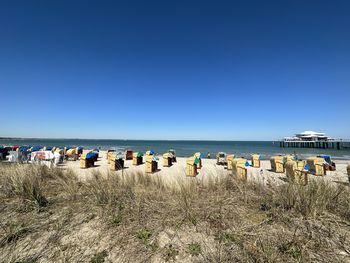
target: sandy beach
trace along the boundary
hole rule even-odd
[[[163,167],[163,161],[162,156],[156,156],[159,158],[158,165],[158,171],[148,175],[150,176],[158,178],[170,186],[174,187],[180,182],[197,180],[197,182],[206,183],[210,182],[210,180],[216,180],[221,178],[219,177],[232,172],[225,166],[216,164],[216,159],[202,159],[202,168],[198,170],[198,173],[196,177],[189,177],[185,175],[186,158],[182,157],[177,157],[177,162],[170,167]],[[112,174],[122,174],[126,175],[136,173],[145,173],[145,163],[137,166],[133,165],[131,160],[125,160],[125,169],[118,171],[110,171],[108,165],[106,157],[106,151],[100,151],[98,160],[95,164],[95,167],[84,169],[79,168],[79,161],[67,161],[59,167],[66,169],[71,169],[83,180],[90,178],[94,173],[98,172],[105,175]],[[269,184],[273,184],[277,185],[285,183],[287,180],[285,173],[277,173],[270,171],[270,160],[262,160],[260,168],[247,167],[247,175],[248,181],[254,181],[265,185]],[[346,170],[346,166],[350,162],[342,160],[335,160],[337,171],[327,171],[327,175],[322,177],[320,176],[309,175],[309,180],[326,180],[341,184],[348,183],[348,178]]]

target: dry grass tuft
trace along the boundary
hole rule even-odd
[[[278,207],[284,211],[291,210],[302,215],[305,219],[312,218],[317,218],[324,215],[336,215],[343,219],[348,220],[350,219],[350,208],[349,187],[342,185],[336,185],[328,183],[324,181],[311,181],[306,187],[293,184],[289,184],[283,185],[276,189],[272,196],[271,202],[273,206]]]

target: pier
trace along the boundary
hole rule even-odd
[[[280,142],[280,147],[287,148],[310,148],[331,149],[335,149],[339,150],[344,149],[350,149],[350,141],[345,141],[341,140],[337,141],[291,141],[283,140],[281,141]]]
[[[280,141],[280,147],[285,148],[309,148],[330,149],[334,149],[338,150],[345,149],[350,149],[350,140],[334,139],[327,136],[323,133],[321,133],[310,131],[306,131],[302,133],[297,134],[293,137],[286,137]]]

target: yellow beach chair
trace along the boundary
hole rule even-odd
[[[233,168],[233,160],[235,156],[232,154],[231,155],[227,155],[227,168],[228,170],[232,170]]]
[[[109,157],[109,169],[113,171],[117,171],[120,170],[124,168],[124,160],[120,158],[116,158],[115,154],[114,156]]]
[[[166,167],[170,167],[172,164],[172,158],[173,160],[171,153],[166,153],[164,154],[163,155],[163,166]]]
[[[194,156],[190,157],[186,160],[186,175],[189,176],[195,177],[197,174],[197,165],[199,162],[198,158],[197,158]]]
[[[308,178],[307,171],[304,171],[304,167],[306,163],[305,161],[288,161],[285,166],[286,175],[289,180],[290,178],[290,181],[294,182],[300,185],[306,185],[308,182]]]
[[[89,168],[89,161],[90,160],[86,159],[86,154],[82,154],[80,158],[80,168],[83,169]]]
[[[63,155],[64,151],[65,150],[58,148],[60,147],[55,147],[55,150],[53,150],[61,155]]]
[[[143,162],[143,154],[140,152],[135,152],[133,153],[133,157],[132,164],[135,165],[141,165]]]
[[[256,154],[252,154],[251,157],[252,167],[259,168],[260,168],[260,155]]]
[[[146,159],[145,172],[148,173],[152,173],[156,172],[158,167],[158,163],[154,156],[152,155],[146,155]]]
[[[238,179],[247,180],[247,170],[245,165],[247,161],[246,159],[242,158],[234,158],[232,162],[232,173],[237,176]]]
[[[108,149],[106,155],[106,159],[108,160],[109,155],[111,152],[115,152],[116,151],[112,149]]]
[[[309,157],[311,158],[307,158],[307,160],[306,160],[309,167],[309,173],[313,174],[317,176],[322,176],[326,175],[325,162],[324,158],[316,157]]]
[[[94,167],[94,159],[92,155],[93,155],[93,153],[91,150],[90,152],[83,154],[80,156],[80,168],[84,169],[87,168]]]
[[[284,165],[284,157],[280,155],[276,156],[273,156],[270,158],[271,168],[272,171],[278,173],[284,173],[285,170]]]
[[[114,150],[108,150],[107,155],[107,163],[109,164],[112,158],[113,159],[114,158],[115,160],[115,154],[116,154]]]
[[[68,160],[71,160],[76,161],[78,158],[77,150],[76,148],[73,148],[66,150],[66,154],[65,154]]]

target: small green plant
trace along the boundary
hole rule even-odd
[[[192,243],[188,245],[188,250],[189,254],[191,254],[193,256],[198,256],[201,252],[201,247],[199,243],[195,242],[196,243]]]
[[[115,226],[120,226],[122,222],[122,216],[119,214],[115,214],[117,215],[113,215],[112,220],[112,224]]]
[[[141,228],[143,229],[139,229],[136,233],[137,238],[141,239],[145,245],[146,244],[147,244],[152,234],[150,230],[146,228]]]
[[[105,262],[105,257],[109,256],[108,255],[108,252],[105,250],[103,250],[103,251],[96,254],[91,258],[90,263],[101,263]]]

